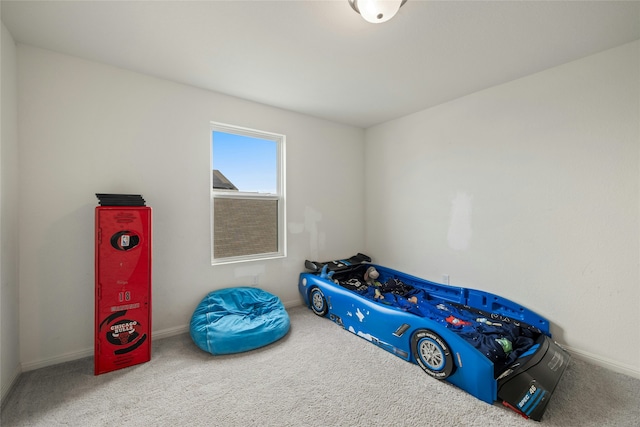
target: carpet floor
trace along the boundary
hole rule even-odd
[[[536,426],[536,422],[523,418],[499,404],[487,404],[448,383],[429,378],[417,365],[411,364],[342,329],[329,320],[317,318],[307,307],[290,308],[291,330],[283,339],[263,348],[235,355],[213,356],[198,349],[186,333],[153,342],[152,361],[99,376],[93,376],[93,358],[87,358],[23,373],[3,405],[0,422],[3,427],[34,426],[371,426]],[[610,371],[573,358],[550,402],[540,425],[564,427],[571,426],[640,426],[640,380]]]

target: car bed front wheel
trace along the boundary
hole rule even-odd
[[[327,315],[328,311],[328,307],[325,296],[319,288],[315,287],[310,291],[309,295],[311,310],[317,315],[323,317]]]
[[[414,357],[418,365],[429,375],[437,379],[443,380],[452,374],[455,367],[449,346],[439,335],[432,331],[427,329],[421,329],[416,331],[412,337],[412,349]]]

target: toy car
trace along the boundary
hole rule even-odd
[[[305,261],[307,271],[300,274],[298,286],[304,301],[316,315],[328,318],[344,328],[399,357],[420,366],[429,376],[450,382],[481,400],[491,404],[500,401],[526,418],[540,420],[555,389],[570,360],[570,355],[551,339],[548,320],[521,305],[499,296],[483,291],[435,283],[371,263],[371,258],[363,254],[358,254],[350,258],[326,262]]]

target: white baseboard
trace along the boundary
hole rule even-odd
[[[3,401],[5,397],[11,389],[17,380],[21,372],[25,372],[70,361],[93,356],[94,352],[93,347],[86,349],[36,361],[21,364],[21,369],[17,369],[9,385],[3,387],[1,396]],[[640,370],[636,367],[606,358],[562,344],[563,347],[576,358],[598,366],[636,378],[640,379]],[[184,325],[176,327],[153,331],[153,339],[162,339],[185,333],[189,331],[189,325]],[[283,302],[286,308],[291,308],[302,304],[299,300]]]
[[[566,345],[562,344],[562,347],[578,359],[585,361],[598,366],[636,378],[640,379],[640,370],[636,367],[615,361],[581,350],[576,349]]]
[[[22,373],[19,366],[17,366],[12,376],[10,381],[3,386],[0,393],[0,407],[4,406],[7,397],[11,391],[15,386],[20,375]]]
[[[57,356],[24,363],[21,364],[22,370],[24,372],[26,372],[50,366],[75,360],[87,357],[93,356],[94,352],[94,348],[92,347],[89,349],[85,349],[77,351],[67,353]]]
[[[153,339],[161,339],[166,338],[184,333],[189,331],[189,326],[187,325],[180,326],[156,331],[155,330],[152,334]]]
[[[22,372],[25,372],[42,368],[87,357],[92,357],[94,354],[94,348],[92,347],[81,350],[64,354],[49,358],[23,363],[21,364]],[[177,335],[188,331],[190,329],[186,325],[182,326],[155,331],[152,334],[153,339],[162,339]]]
[[[27,362],[21,364],[22,372],[25,372],[38,369],[45,367],[54,365],[87,357],[90,357],[94,355],[94,347],[85,349],[35,361]],[[178,327],[169,328],[152,332],[153,339],[162,339],[188,332],[189,330],[189,325],[176,326]],[[284,302],[283,305],[287,308],[301,305],[301,301],[299,300]]]
[[[302,299],[295,299],[297,300],[283,302],[284,307],[287,308],[292,308],[294,307],[303,305],[303,303]]]

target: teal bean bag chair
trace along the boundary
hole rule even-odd
[[[190,331],[191,337],[197,346],[203,350],[215,355],[229,354],[252,350],[267,345],[284,337],[288,331],[290,326],[289,316],[279,298],[261,289],[248,287],[234,287],[211,292],[201,301],[194,311],[190,324]]]

